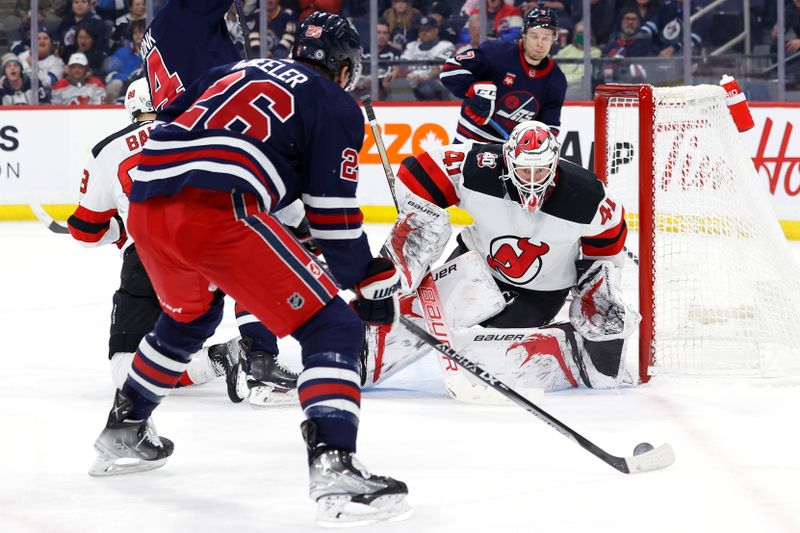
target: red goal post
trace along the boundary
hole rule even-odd
[[[608,167],[609,141],[609,106],[615,99],[634,102],[639,110],[638,116],[639,176],[653,176],[653,125],[654,109],[652,87],[648,85],[601,85],[596,88],[595,99],[595,133],[594,170],[599,179],[608,185]],[[639,377],[642,384],[650,380],[647,370],[654,362],[653,329],[653,260],[652,247],[645,244],[643,240],[654,238],[652,203],[646,199],[653,197],[653,180],[641,178],[639,192],[639,248],[638,260],[639,282],[639,312],[643,316],[639,328],[638,348],[639,352]]]
[[[610,195],[624,205],[629,228],[627,247],[629,262],[623,270],[623,290],[643,315],[638,334],[629,340],[628,354],[638,346],[639,379],[646,383],[654,374],[684,377],[800,377],[800,270],[786,241],[769,200],[767,189],[743,146],[726,104],[724,91],[716,85],[658,88],[645,85],[601,85],[596,89],[594,171],[607,186]]]

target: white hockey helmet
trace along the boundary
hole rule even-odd
[[[516,187],[520,195],[522,204],[527,211],[534,212],[540,209],[546,194],[555,181],[557,164],[559,160],[560,146],[554,134],[546,124],[536,121],[524,121],[516,126],[503,146],[503,157],[508,170],[503,179],[510,179]]]
[[[131,83],[128,87],[124,103],[126,109],[132,121],[135,121],[138,115],[144,113],[155,113],[152,103],[148,83],[145,78],[139,78]]]

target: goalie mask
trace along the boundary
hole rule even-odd
[[[523,208],[531,213],[540,209],[548,191],[555,181],[557,164],[559,159],[560,146],[555,136],[546,124],[536,121],[525,121],[516,126],[503,146],[503,155],[507,173],[503,178],[511,181],[518,190]]]
[[[346,19],[335,14],[317,11],[307,17],[299,26],[296,33],[295,43],[292,49],[292,59],[304,61],[318,65],[333,74],[335,80],[343,66],[349,61],[350,70],[343,86],[344,90],[351,91],[361,75],[363,50],[361,46],[358,33],[353,25]]]
[[[125,108],[129,115],[132,121],[136,121],[137,117],[141,114],[146,113],[155,113],[152,103],[148,83],[145,78],[139,78],[131,83],[128,87],[124,103]]]

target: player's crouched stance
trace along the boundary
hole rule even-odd
[[[363,218],[356,199],[358,154],[363,140],[363,116],[352,98],[343,91],[357,80],[363,53],[356,30],[345,18],[315,11],[299,25],[291,59],[253,59],[213,68],[183,92],[165,111],[175,117],[153,130],[139,162],[130,197],[129,226],[165,313],[139,345],[128,379],[116,394],[106,427],[95,442],[101,473],[104,465],[131,458],[139,471],[161,466],[174,450],[173,443],[156,435],[150,416],[174,386],[191,353],[212,334],[222,318],[222,301],[207,290],[210,285],[218,287],[260,320],[278,338],[291,334],[301,345],[303,370],[297,380],[298,397],[306,419],[301,427],[308,453],[311,497],[318,503],[318,522],[332,526],[404,519],[411,514],[404,482],[368,473],[355,459],[361,397],[357,362],[363,340],[363,323],[388,326],[397,320],[398,274],[391,260],[373,257],[361,224]],[[336,281],[273,215],[276,209],[301,197],[314,236]],[[340,285],[357,293],[351,308],[337,295]]]
[[[507,143],[450,145],[405,159],[398,173],[399,217],[382,251],[400,267],[404,290],[410,293],[400,300],[404,315],[422,321],[421,303],[436,309],[436,333],[447,332],[452,345],[462,354],[517,390],[542,389],[549,391],[574,387],[607,388],[620,386],[628,374],[624,366],[625,341],[635,330],[641,316],[625,302],[619,281],[627,229],[622,205],[608,196],[601,182],[591,172],[559,158],[559,144],[547,125],[530,120],[514,128]],[[370,349],[365,355],[363,379],[366,385],[385,379],[428,351],[402,331],[393,331],[381,339],[379,330],[368,337]],[[445,206],[459,205],[476,219],[458,238],[458,246],[448,262],[427,274],[430,265],[440,257],[451,233]],[[568,323],[552,322],[572,291]]]

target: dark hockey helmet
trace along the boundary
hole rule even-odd
[[[307,17],[298,27],[292,53],[292,59],[310,62],[318,65],[336,76],[345,62],[349,60],[350,71],[344,86],[344,90],[351,90],[361,75],[363,53],[358,33],[352,24],[344,18],[327,12],[316,11]]]
[[[544,7],[537,7],[529,10],[525,16],[522,33],[524,36],[529,29],[540,27],[550,29],[557,32],[558,30],[558,18],[556,14],[552,9]]]

